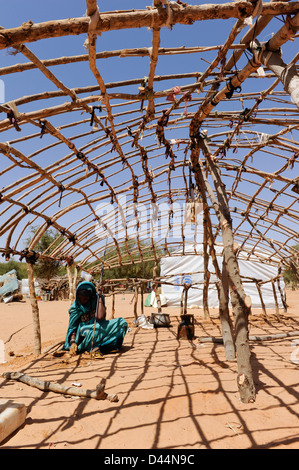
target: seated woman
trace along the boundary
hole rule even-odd
[[[105,300],[103,295],[97,294],[95,286],[90,282],[83,282],[78,285],[76,292],[76,299],[69,309],[69,324],[64,345],[62,349],[70,351],[71,355],[79,354],[86,351],[94,353],[98,351],[103,354],[117,350],[121,348],[128,326],[124,318],[118,318],[110,320],[105,319],[106,315]]]

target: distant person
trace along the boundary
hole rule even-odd
[[[100,357],[106,353],[118,351],[121,347],[128,328],[127,323],[124,318],[118,318],[110,320],[106,320],[106,313],[105,300],[103,294],[98,294],[94,285],[90,282],[83,282],[78,285],[76,292],[76,299],[69,309],[69,323],[63,350],[69,350],[71,355],[75,355],[85,352],[91,352],[96,357]]]

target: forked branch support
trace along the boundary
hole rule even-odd
[[[97,385],[96,390],[82,389],[73,386],[69,387],[61,384],[48,381],[41,380],[19,372],[5,372],[0,375],[9,380],[15,380],[43,391],[47,392],[51,391],[57,393],[85,398],[93,398],[97,400],[103,400],[107,399],[112,402],[117,402],[118,400],[117,395],[110,395],[104,392],[105,385],[101,384]]]

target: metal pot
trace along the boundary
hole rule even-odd
[[[170,324],[170,319],[169,314],[161,313],[152,313],[151,316],[150,323],[151,323],[156,327],[168,327]]]

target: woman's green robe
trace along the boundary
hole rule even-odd
[[[104,353],[121,348],[128,326],[124,318],[118,318],[110,320],[95,321],[94,314],[90,319],[84,320],[93,312],[95,312],[97,304],[97,295],[95,287],[91,282],[82,282],[77,288],[75,301],[71,306],[69,310],[69,323],[63,350],[69,350],[71,345],[70,340],[73,333],[76,332],[76,336],[75,341],[78,346],[78,354],[86,351],[90,352],[93,348],[99,348],[102,353]],[[81,304],[78,298],[78,289],[89,289],[92,293],[92,299],[86,304]]]

